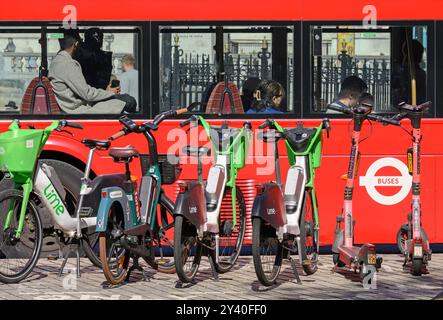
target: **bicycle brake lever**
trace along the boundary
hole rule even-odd
[[[198,123],[197,125],[192,125],[192,121],[190,125],[188,128],[187,130],[186,128],[186,134],[193,128],[198,127]]]

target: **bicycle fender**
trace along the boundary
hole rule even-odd
[[[188,183],[186,191],[178,194],[176,201],[174,212],[174,216],[180,215],[185,217],[189,222],[198,228],[206,223],[206,201],[205,192],[203,187],[200,183],[196,182],[192,182]]]
[[[130,208],[128,200],[126,194],[122,188],[116,187],[110,187],[102,189],[102,196],[98,210],[97,217],[96,232],[103,232],[107,230],[107,225],[110,209],[115,205],[120,205],[122,209],[124,218],[124,224],[123,228],[128,225],[131,225],[132,221],[130,212]]]
[[[285,225],[285,205],[283,194],[280,187],[274,183],[262,183],[263,191],[261,194],[257,195],[254,201],[251,213],[252,218],[258,217],[270,224],[273,228],[277,229]]]

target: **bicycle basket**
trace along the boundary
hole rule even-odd
[[[179,157],[175,155],[171,154],[159,154],[158,156],[159,168],[162,180],[162,184],[174,184],[177,180],[182,170],[182,169],[179,163]],[[140,157],[141,166],[143,175],[148,173],[150,163],[149,159],[149,155],[143,153]]]
[[[4,168],[12,174],[15,180],[25,182],[32,174],[34,170],[36,160],[41,150],[41,142],[44,131],[42,130],[30,130],[25,129],[21,130],[4,132],[0,134],[0,168],[4,169]]]

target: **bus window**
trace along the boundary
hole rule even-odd
[[[121,94],[128,94],[136,99],[138,111],[140,111],[140,74],[138,70],[140,64],[139,59],[140,55],[138,51],[139,45],[139,36],[137,28],[129,27],[111,27],[83,26],[78,29],[83,42],[75,57],[81,65],[83,74],[87,83],[94,87],[104,89],[114,80],[118,80],[121,88]],[[48,65],[50,65],[52,60],[60,49],[58,41],[59,33],[59,29],[48,30]],[[94,62],[91,56],[96,57]]]
[[[278,81],[283,87],[285,91],[285,98],[280,106],[282,112],[290,112],[294,111],[293,102],[293,28],[284,26],[279,27],[275,26],[160,26],[159,46],[160,50],[160,110],[167,110],[176,106],[187,105],[193,102],[201,102],[200,113],[214,113],[218,110],[224,110],[221,101],[210,98],[217,95],[219,87],[225,88],[225,80],[231,85],[227,86],[234,91],[234,101],[237,96],[241,102],[241,108],[232,108],[232,113],[246,113],[251,107],[253,91],[260,80],[270,79]]]
[[[40,35],[40,31],[17,27],[13,31],[5,28],[0,28],[0,113],[18,113],[20,108],[23,96],[28,84],[38,73],[38,69],[41,62],[41,48],[39,43]]]
[[[337,99],[341,82],[348,76],[355,75],[359,77],[367,84],[368,90],[375,98],[374,112],[385,113],[393,113],[397,111],[396,106],[403,101],[411,103],[411,75],[409,71],[408,52],[406,44],[406,36],[409,31],[412,51],[415,55],[412,61],[415,70],[417,103],[424,102],[427,98],[427,51],[426,26],[405,27],[401,26],[380,26],[370,29],[365,29],[361,26],[311,26],[311,48],[312,58],[311,79],[312,83],[311,90],[311,113],[318,113],[325,112],[327,105]]]

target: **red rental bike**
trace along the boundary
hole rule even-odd
[[[406,271],[409,268],[413,275],[418,276],[428,272],[427,267],[428,261],[431,260],[431,253],[428,237],[421,224],[421,200],[420,196],[421,188],[420,180],[421,170],[421,149],[420,145],[422,137],[421,130],[421,120],[424,114],[431,106],[431,102],[427,102],[420,105],[416,106],[403,103],[399,105],[401,113],[393,118],[399,120],[406,118],[410,119],[412,127],[412,132],[406,131],[412,138],[413,146],[407,150],[407,154],[409,173],[412,174],[412,202],[411,206],[412,212],[408,214],[407,218],[408,222],[402,225],[397,234],[397,245],[405,258],[403,266]]]
[[[353,200],[354,181],[358,173],[358,162],[360,157],[359,146],[360,143],[367,138],[361,139],[360,136],[362,125],[365,120],[371,120],[385,124],[400,125],[400,121],[394,119],[372,114],[372,106],[367,104],[361,104],[354,107],[347,107],[335,103],[328,105],[328,109],[334,110],[342,113],[352,115],[353,119],[353,124],[352,143],[345,189],[344,196],[344,202],[341,216],[337,216],[337,221],[334,240],[332,249],[333,255],[333,261],[336,267],[347,267],[355,272],[359,271],[360,277],[362,281],[381,267],[382,261],[382,257],[377,257],[375,244],[364,244],[361,246],[354,246],[354,229],[353,210],[352,206]],[[368,283],[371,284],[372,277],[368,277]],[[342,222],[345,223],[342,229]]]

